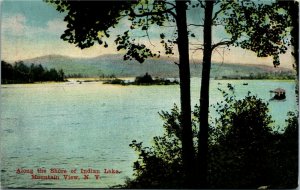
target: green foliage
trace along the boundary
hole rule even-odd
[[[132,58],[134,58],[139,62],[141,63],[144,62],[147,57],[151,57],[156,56],[151,52],[152,51],[143,44],[136,44],[135,45],[134,40],[131,39],[129,35],[129,31],[125,31],[123,35],[118,35],[115,41],[116,44],[118,45],[117,48],[118,51],[123,49],[128,51],[126,53],[124,56],[124,60],[132,60]]]
[[[153,80],[151,76],[151,74],[150,76],[147,72],[144,76],[140,77],[136,77],[135,81],[136,83],[145,84],[149,84],[153,82]]]
[[[280,133],[272,128],[273,122],[269,114],[268,105],[256,96],[249,94],[243,99],[237,99],[234,94],[234,87],[228,83],[229,93],[220,89],[225,99],[214,106],[219,115],[211,124],[209,132],[208,178],[209,188],[257,188],[261,186],[267,186],[273,188],[291,188],[296,187],[297,183],[298,153],[297,145],[298,139],[298,126],[297,113],[289,113],[290,117],[287,121],[287,126],[284,133]],[[163,111],[159,114],[164,121],[165,134],[159,137],[154,137],[152,147],[143,147],[141,143],[134,141],[129,145],[138,153],[139,157],[133,166],[135,178],[127,181],[125,188],[184,188],[184,174],[182,164],[182,131],[180,123],[180,113],[176,104],[170,113]],[[199,119],[199,108],[197,105],[192,113],[193,139],[197,148],[197,139]]]
[[[298,123],[299,119],[299,112],[289,112],[288,114],[287,125],[284,132],[279,139],[279,143],[275,145],[277,149],[274,151],[273,158],[274,165],[278,169],[274,171],[274,176],[276,177],[274,181],[276,185],[280,188],[286,188],[293,189],[298,187],[298,149],[299,136],[298,138],[299,131],[299,127]]]
[[[1,64],[2,69],[1,70],[1,83],[7,84],[12,83],[31,83],[41,81],[63,81],[65,80],[65,76],[63,70],[58,71],[52,68],[48,71],[48,70],[43,68],[41,64],[37,65],[31,64],[30,67],[26,65],[21,61],[22,62],[16,62],[14,66],[4,61],[2,61]]]
[[[161,51],[154,52],[148,48],[142,43],[136,42],[137,38],[147,37],[151,45],[154,46],[150,40],[149,32],[153,26],[163,26],[167,23],[174,23],[176,15],[173,10],[176,6],[172,3],[164,0],[160,1],[152,0],[142,0],[136,4],[134,9],[131,9],[129,16],[129,21],[131,21],[130,31],[127,31],[122,34],[117,36],[115,43],[118,45],[117,50],[126,50],[126,54],[124,56],[125,60],[131,59],[135,59],[141,63],[145,61],[146,58],[151,57],[160,57]],[[166,40],[166,34],[162,33],[158,36],[162,39],[161,43],[165,50],[165,54],[174,54],[173,51],[174,44],[176,43],[176,36],[169,37],[169,40]],[[141,33],[145,35],[137,37],[135,35]]]
[[[291,42],[289,37],[291,24],[290,21],[290,15],[276,3],[262,3],[250,0],[252,1],[222,1],[221,8],[227,9],[224,12],[223,25],[225,22],[225,30],[231,35],[235,45],[256,52],[258,57],[262,57],[273,56],[273,63],[275,67],[279,65],[279,54],[285,53]]]
[[[56,10],[60,12],[68,12],[64,19],[68,23],[67,28],[61,38],[66,41],[76,44],[79,48],[87,48],[93,46],[95,42],[107,48],[108,45],[105,39],[110,37],[109,30],[111,27],[115,27],[123,17],[129,13],[129,10],[138,2],[133,0],[129,1],[82,1],[60,0],[45,0],[46,2],[51,4],[55,6]]]
[[[181,133],[180,120],[180,115],[178,107],[177,108],[176,104],[170,113],[162,111],[160,114],[161,117],[165,122],[163,126],[165,130],[164,136],[158,137],[154,137],[153,142],[154,143],[152,147],[143,147],[141,142],[140,144],[134,140],[130,145],[139,155],[139,159],[135,162],[133,166],[135,179],[127,182],[126,187],[129,188],[178,188],[182,187],[184,177],[182,161],[181,155],[182,147],[181,141],[182,141]]]
[[[168,79],[159,78],[153,79],[152,78],[147,72],[144,76],[139,76],[135,78],[135,81],[131,82],[127,82],[124,80],[123,80],[116,78],[112,79],[114,80],[109,80],[103,83],[106,84],[112,84],[129,85],[173,85],[178,84],[180,83],[176,80],[172,81]]]
[[[171,3],[166,1],[146,0],[114,1],[82,1],[60,0],[44,0],[48,3],[52,5],[60,12],[66,12],[67,14],[64,19],[67,23],[67,28],[64,32],[61,37],[64,40],[74,44],[82,49],[90,47],[97,43],[106,48],[109,46],[107,40],[110,36],[110,32],[111,28],[115,28],[118,23],[124,18],[125,18],[131,21],[130,30],[126,31],[122,34],[119,34],[115,40],[117,46],[117,50],[127,50],[124,56],[124,60],[136,59],[140,63],[144,62],[146,58],[160,56],[160,51],[154,53],[142,43],[136,42],[136,38],[140,38],[135,35],[134,31],[146,34],[142,37],[149,37],[148,32],[152,25],[163,26],[167,21],[171,22],[175,22],[173,10],[175,5],[170,6]],[[173,54],[172,50],[175,41],[172,37],[172,40],[162,42],[167,54]]]
[[[218,104],[213,107],[217,110],[216,111],[220,117],[215,119],[215,122],[213,122],[216,131],[220,132],[220,136],[218,140],[220,144],[230,143],[234,146],[244,146],[252,141],[254,144],[257,142],[253,142],[256,138],[261,139],[262,138],[254,135],[259,135],[266,136],[271,133],[272,130],[271,125],[273,121],[271,120],[271,116],[269,115],[268,104],[264,102],[260,99],[253,95],[249,92],[245,98],[241,100],[236,99],[234,93],[231,94],[219,89],[222,93],[225,100]],[[234,92],[234,87],[228,83],[228,89],[232,92]]]
[[[222,76],[221,79],[239,79],[256,80],[265,80],[263,79],[272,80],[294,80],[296,77],[296,75],[294,71],[284,71],[280,72],[269,72],[255,73],[251,73],[247,76],[240,75],[236,75]]]
[[[236,99],[235,95],[221,90],[225,100],[215,106],[217,113],[221,116],[212,123],[214,126],[211,136],[213,142],[210,148],[210,163],[209,165],[211,173],[209,177],[209,180],[214,188],[257,188],[264,185],[270,185],[270,172],[272,168],[269,165],[270,148],[274,142],[274,135],[271,126],[272,122],[271,117],[268,112],[268,105],[260,99],[255,96],[253,96],[249,93],[244,99],[240,100]],[[234,90],[233,86],[229,86],[229,87],[233,93]]]
[[[126,85],[125,81],[121,79],[115,78],[114,79],[104,82],[104,84],[115,84]]]

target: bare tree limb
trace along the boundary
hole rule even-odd
[[[212,19],[214,21],[223,10],[224,12],[224,9],[221,9],[216,12],[215,13]]]
[[[167,25],[169,26],[164,25],[160,27],[168,27],[173,28],[177,26],[173,25]]]
[[[198,43],[200,44],[196,43],[188,43],[191,45],[204,46],[204,44]]]
[[[199,50],[203,50],[205,49],[200,47],[198,48],[190,48],[190,50],[198,51]]]
[[[224,48],[223,50],[223,54],[220,53],[218,49],[213,50],[215,51],[220,55],[222,59],[222,64],[224,61]]]
[[[148,25],[149,27],[148,23],[148,19],[149,20],[147,15],[146,23],[147,27],[146,32],[147,37],[150,44],[151,45],[154,47],[156,46],[154,45],[153,45],[150,39],[150,37],[148,31]],[[148,7],[147,8],[148,10]]]
[[[148,32],[148,28],[146,31],[146,34],[148,38],[149,43],[154,47],[155,47],[154,43],[153,45],[150,39],[149,33]]]
[[[189,24],[186,26],[193,26],[200,27],[204,27],[204,25],[200,24]]]
[[[227,40],[225,41],[221,41],[215,44],[213,44],[211,49],[212,51],[219,46],[228,46],[234,43],[235,40]]]
[[[212,19],[212,21],[216,21],[215,20],[221,12],[227,9],[227,6],[230,6],[227,4],[222,8],[221,8],[216,12],[215,13]],[[221,3],[221,1],[217,1],[215,4],[215,5],[219,3]]]
[[[214,15],[212,19],[213,22],[224,9],[221,9],[217,11]]]

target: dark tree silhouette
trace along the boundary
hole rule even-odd
[[[56,69],[52,68],[51,68],[49,72],[48,70],[43,68],[40,64],[36,66],[36,65],[32,64],[28,66],[21,61],[14,64],[14,66],[4,61],[1,61],[1,82],[5,84],[16,83],[29,83],[45,81],[64,81],[65,79],[64,73],[63,70],[56,71]]]
[[[208,168],[208,179],[207,188],[224,189],[237,189],[246,188],[255,189],[260,188],[297,188],[298,170],[298,126],[297,113],[289,113],[288,124],[283,133],[276,130],[268,108],[268,103],[248,92],[248,95],[241,99],[236,97],[233,85],[227,84],[229,91],[220,90],[223,96],[223,100],[212,106],[219,115],[215,118],[210,118],[210,126],[208,143],[209,147]],[[179,174],[182,172],[181,141],[182,141],[179,110],[176,104],[170,112],[161,111],[160,115],[164,121],[163,127],[165,132],[162,136],[157,136],[153,138],[153,143],[151,147],[146,147],[140,142],[132,141],[131,147],[135,149],[139,156],[136,162],[134,162],[134,174],[135,178],[127,181],[125,186],[119,186],[125,188],[183,188],[182,179]],[[197,140],[199,107],[197,105],[192,113],[193,117],[193,137]]]
[[[289,37],[291,34],[290,27],[292,27],[292,20],[287,12],[283,12],[283,5],[288,4],[281,1],[281,4],[277,3],[269,4],[263,3],[263,4],[250,1],[245,2],[241,1],[242,2],[234,2],[228,3],[225,5],[233,11],[226,11],[224,20],[226,24],[225,28],[227,32],[231,34],[233,39],[237,39],[234,41],[234,45],[256,52],[258,57],[262,57],[273,56],[273,63],[275,67],[279,66],[280,62],[279,58],[279,54],[286,53],[288,47],[291,43],[291,39]]]
[[[14,75],[14,70],[12,65],[4,61],[1,61],[1,83],[10,83],[11,80],[12,82]]]
[[[209,85],[211,65],[212,50],[211,46],[212,42],[212,21],[213,7],[215,2],[213,1],[205,1],[205,11],[203,37],[204,41],[203,64],[201,79],[200,102],[200,112],[199,116],[200,126],[198,141],[198,164],[199,166],[197,171],[199,176],[200,187],[205,188],[207,187],[207,166],[208,144],[208,131],[209,123],[208,125],[209,102]]]
[[[237,46],[256,52],[258,57],[262,57],[273,56],[273,63],[276,68],[280,64],[279,59],[279,54],[283,54],[287,51],[287,47],[290,43],[288,37],[290,33],[288,29],[291,25],[289,21],[289,15],[282,13],[280,4],[269,4],[250,1],[241,1],[199,0],[198,6],[201,6],[205,12],[203,28],[203,67],[201,79],[200,104],[200,112],[199,116],[200,124],[198,154],[199,165],[198,166],[198,172],[201,187],[206,187],[207,181],[207,166],[208,144],[208,132],[209,126],[208,122],[209,102],[209,83],[212,53],[212,52],[219,47],[228,47],[231,45]],[[223,25],[227,33],[232,36],[228,39],[223,39],[222,41],[213,44],[212,35],[212,26]]]
[[[232,45],[238,46],[256,52],[258,56],[274,56],[274,66],[279,66],[279,54],[286,52],[287,40],[286,36],[288,24],[280,23],[287,18],[285,14],[281,14],[272,4],[262,4],[251,1],[241,1],[199,0],[198,6],[204,8],[205,14],[203,27],[204,39],[204,47],[203,66],[200,97],[200,125],[197,168],[198,174],[195,178],[195,152],[193,144],[191,128],[190,85],[188,39],[188,34],[186,16],[187,2],[178,0],[174,2],[164,1],[136,1],[104,2],[56,1],[48,0],[55,4],[58,11],[64,12],[68,13],[64,20],[68,22],[68,28],[61,38],[82,48],[86,48],[98,43],[106,48],[108,44],[104,39],[110,37],[109,30],[113,27],[123,18],[128,18],[131,22],[130,29],[117,37],[115,41],[117,45],[117,50],[127,50],[124,56],[124,60],[133,58],[142,63],[148,57],[155,56],[159,56],[161,52],[154,53],[144,44],[137,43],[134,38],[130,33],[131,30],[139,29],[145,32],[145,36],[149,38],[148,30],[151,25],[163,26],[165,21],[176,22],[177,34],[178,37],[174,40],[170,39],[166,40],[165,34],[160,34],[166,54],[173,54],[172,49],[174,44],[178,44],[181,104],[182,145],[183,160],[185,171],[186,183],[194,186],[196,178],[201,180],[201,188],[206,186],[207,171],[208,131],[209,91],[209,82],[212,52],[217,48]],[[225,29],[227,33],[231,34],[231,38],[212,44],[212,25],[225,25]]]
[[[196,179],[195,172],[195,149],[193,143],[191,121],[190,77],[189,58],[189,49],[187,23],[186,14],[187,6],[187,1],[176,0],[175,2],[161,1],[95,1],[91,2],[77,1],[56,1],[48,0],[47,2],[54,4],[59,12],[68,12],[64,20],[68,22],[67,29],[61,37],[62,39],[75,44],[81,48],[87,48],[94,45],[97,42],[105,47],[109,47],[104,38],[110,38],[109,30],[115,26],[121,19],[127,17],[132,23],[130,30],[138,28],[145,32],[149,38],[148,32],[149,26],[155,24],[159,26],[164,25],[164,21],[171,21],[176,22],[177,28],[178,36],[174,43],[178,44],[179,58],[179,63],[177,63],[179,67],[180,87],[181,112],[182,138],[182,144],[183,164],[185,171],[183,176],[186,183],[186,187],[194,187]],[[133,58],[142,63],[147,57],[158,56],[160,55],[153,52],[143,44],[137,43],[128,30],[116,38],[117,50],[127,50],[124,56],[124,60]],[[167,42],[161,41],[164,46],[167,54],[172,54],[172,47],[169,47]],[[164,33],[159,36],[164,39]]]
[[[292,54],[295,60],[295,64],[293,65],[296,71],[297,75],[296,74],[297,80],[297,84],[295,88],[297,96],[299,96],[299,70],[299,2],[294,0],[287,1],[285,0],[277,0],[278,3],[273,6],[278,9],[282,8],[286,11],[287,17],[287,18],[288,19],[284,20],[291,28],[290,35],[291,33],[291,45],[293,46],[293,50]],[[297,101],[298,103],[298,99],[297,97]]]

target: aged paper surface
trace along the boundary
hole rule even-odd
[[[297,62],[293,53],[297,47],[294,40],[299,38],[293,32],[295,16],[291,7],[296,5],[285,4],[273,7],[275,11],[254,13],[258,3],[242,5],[253,14],[250,18],[261,24],[261,32],[250,26],[239,36],[240,42],[251,35],[250,29],[261,37],[263,32],[270,31],[266,38],[270,41],[268,50],[267,45],[252,48],[258,52],[242,49],[243,45],[230,41],[234,31],[224,28],[242,13],[233,12],[234,3],[221,7],[222,1],[215,1],[212,19],[217,19],[212,24],[211,66],[208,70],[209,98],[200,95],[201,88],[203,63],[204,36],[205,5],[205,1],[187,3],[187,24],[189,48],[186,55],[190,72],[190,86],[179,84],[189,72],[180,75],[183,53],[178,50],[177,44],[184,44],[178,36],[182,30],[177,30],[182,16],[175,1],[160,1],[156,4],[142,0],[137,6],[133,0],[135,18],[130,9],[123,11],[128,5],[121,1],[106,3],[102,1],[66,5],[53,1],[18,1],[2,0],[1,5],[1,105],[0,126],[1,188],[191,188],[195,187],[218,188],[293,188],[297,185],[298,151],[298,105]],[[198,135],[199,99],[209,99],[209,130],[206,178],[198,174]],[[190,107],[194,139],[190,138],[194,150],[191,167],[186,161],[190,159],[184,156],[186,149],[181,147],[185,137],[182,128],[189,124],[179,122],[181,107],[187,103]],[[275,68],[277,58],[268,54],[276,50],[281,51],[279,57],[280,65]],[[234,30],[241,30],[246,21],[242,21]],[[103,26],[107,23],[115,26],[103,31]],[[267,51],[266,57],[257,57],[260,51]],[[255,45],[256,37],[243,48]],[[227,20],[221,20],[234,13],[238,14]],[[272,5],[263,1],[261,8]],[[160,16],[152,16],[162,11]],[[286,23],[279,19],[286,18]],[[279,41],[272,41],[279,36]],[[256,44],[267,42],[263,40]]]

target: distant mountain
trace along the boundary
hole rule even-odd
[[[178,66],[173,62],[177,59],[167,57],[155,58],[150,58],[141,64],[134,60],[130,61],[124,61],[122,55],[118,54],[114,55],[110,54],[108,55],[104,55],[92,58],[79,58],[57,55],[49,55],[26,60],[24,60],[24,64],[40,64],[44,67],[48,68],[63,69],[66,75],[73,74],[81,74],[88,77],[97,77],[103,75],[111,75],[113,74],[118,77],[133,77],[142,75],[147,72],[155,77],[178,77]],[[247,76],[251,74],[279,72],[290,72],[290,69],[282,68],[275,68],[271,66],[259,65],[252,65],[228,64],[212,63],[211,75],[212,77],[233,76]],[[201,76],[202,64],[198,63],[191,63],[191,77],[197,77]]]

